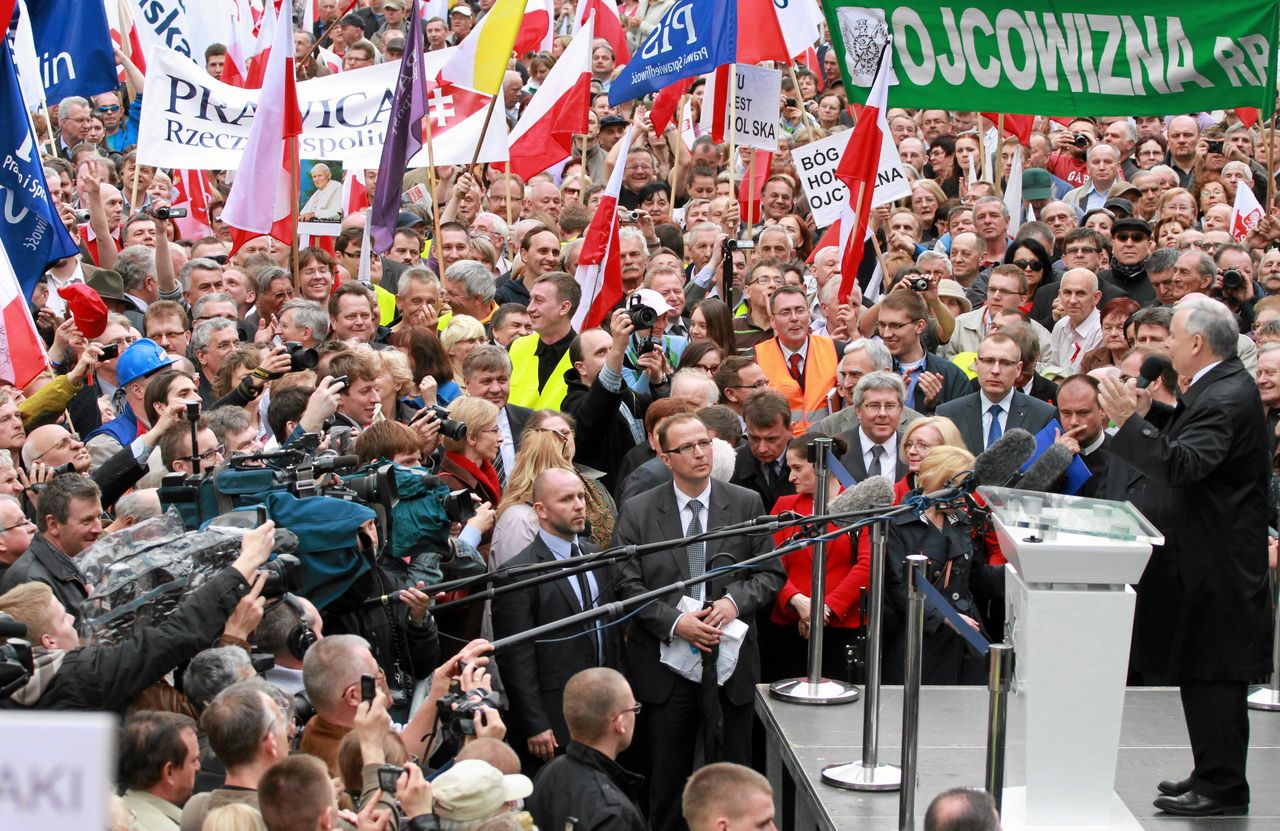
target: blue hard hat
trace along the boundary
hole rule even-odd
[[[175,363],[177,359],[169,354],[152,339],[142,338],[129,346],[118,359],[116,369],[118,387],[124,387],[136,380]]]

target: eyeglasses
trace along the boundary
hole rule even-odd
[[[785,284],[785,280],[782,276],[762,275],[760,276],[754,276],[746,281],[746,285],[760,284],[768,286],[771,285],[777,287]]]
[[[690,442],[675,448],[673,448],[663,451],[669,454],[683,455],[691,452],[700,451],[704,453],[709,452],[712,445],[711,439],[704,439],[693,442]]]
[[[887,331],[898,332],[918,322],[913,320],[911,321],[900,322],[896,323],[892,322],[878,321],[876,325],[877,330],[882,333]]]
[[[1081,246],[1077,247],[1067,247],[1063,253],[1071,255],[1084,255],[1098,253],[1099,249],[1091,246]]]
[[[891,402],[879,402],[875,403],[865,403],[857,407],[858,410],[865,411],[876,414],[891,413],[901,410],[903,404]]]
[[[623,709],[618,715],[622,715],[629,712],[638,715],[641,711],[642,705],[639,701],[631,707]]]
[[[975,361],[979,364],[988,367],[993,367],[1002,369],[1013,368],[1021,362],[1002,359],[985,357],[978,357]]]
[[[118,112],[122,109],[121,105],[105,105],[96,107],[99,113],[108,114]]]
[[[188,461],[200,461],[207,462],[212,461],[215,457],[222,456],[225,452],[225,445],[219,444],[217,446],[197,455],[182,457]]]
[[[1021,269],[1039,272],[1043,270],[1043,265],[1040,261],[1024,260],[1015,260],[1011,263]]]
[[[1022,296],[1024,292],[992,286],[989,283],[987,293],[989,297],[1009,295]]]
[[[79,442],[79,438],[74,434],[69,434],[34,458],[33,461],[38,461],[46,455],[52,452],[60,450],[68,450],[75,444]]]
[[[16,528],[30,526],[34,527],[35,523],[24,517],[21,521],[13,525],[5,527],[0,527],[0,533],[5,533]]]
[[[735,385],[731,385],[727,388],[734,389],[762,389],[769,386],[769,381],[766,379],[761,379],[753,384],[745,385],[739,384]]]
[[[537,427],[539,428],[534,428],[535,432],[551,433],[561,439],[562,442],[566,442],[574,436],[571,431],[566,430],[562,431],[543,427]]]
[[[902,447],[904,451],[918,450],[922,451],[926,451],[938,446],[940,445],[919,440],[913,440],[904,443]]]

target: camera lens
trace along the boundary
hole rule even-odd
[[[318,350],[306,348],[299,342],[288,342],[284,344],[290,357],[290,371],[295,372],[312,369],[318,365],[319,359]]]
[[[1090,145],[1090,140],[1088,136],[1081,133],[1074,134],[1074,143],[1076,147],[1086,147]]]
[[[652,329],[657,319],[657,311],[645,305],[639,295],[633,295],[628,304],[628,314],[635,329],[640,330]]]
[[[1245,283],[1243,275],[1241,272],[1235,269],[1225,269],[1221,275],[1221,285],[1224,290],[1233,291],[1243,287]]]

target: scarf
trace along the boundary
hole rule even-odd
[[[492,503],[496,504],[501,501],[502,491],[496,470],[490,461],[486,460],[481,466],[477,466],[461,453],[447,451],[445,457],[473,478],[493,496]]]

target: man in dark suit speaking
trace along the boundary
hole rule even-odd
[[[1178,302],[1169,339],[1170,355],[1178,375],[1192,379],[1175,407],[1152,402],[1146,391],[1110,378],[1102,380],[1101,404],[1117,427],[1110,450],[1145,475],[1168,486],[1170,508],[1160,528],[1167,543],[1143,574],[1137,590],[1133,665],[1139,671],[1174,680],[1179,686],[1195,763],[1187,780],[1160,782],[1156,808],[1182,817],[1246,813],[1251,795],[1245,773],[1249,731],[1246,697],[1248,683],[1270,671],[1267,599],[1267,491],[1270,469],[1263,411],[1258,390],[1237,356],[1238,328],[1234,317],[1224,304],[1196,294]]]
[[[968,450],[977,456],[1009,430],[1020,427],[1035,435],[1054,417],[1054,407],[1044,402],[1030,397],[1015,389],[1014,384],[1022,367],[1021,348],[1013,338],[1002,332],[992,332],[980,342],[976,362],[980,391],[939,405],[935,414],[950,418],[957,426]]]
[[[660,601],[638,609],[627,634],[627,673],[639,701],[645,704],[637,734],[649,749],[650,825],[658,831],[680,828],[681,791],[692,770],[695,744],[700,728],[707,740],[707,761],[750,762],[753,687],[761,675],[755,623],[756,612],[771,603],[786,578],[781,564],[775,560],[748,570],[734,570],[685,592],[700,603],[699,611],[683,613],[678,610],[679,594],[673,591]],[[765,513],[759,494],[711,479],[712,446],[705,425],[693,415],[684,414],[667,417],[657,428],[660,456],[673,473],[674,483],[659,485],[625,504],[614,532],[615,545],[639,544],[687,536],[749,520]],[[765,535],[742,535],[729,540],[713,540],[639,556],[624,565],[619,593],[626,598],[762,554],[772,548],[772,539]],[[687,680],[660,661],[660,645],[678,639],[701,651],[704,668],[702,683]],[[734,671],[716,691],[715,665],[722,628],[736,619],[748,625]]]
[[[577,672],[609,663],[615,629],[585,623],[542,642],[526,642],[505,648],[498,657],[511,705],[510,724],[513,745],[530,768],[552,759],[557,750],[568,746],[569,734],[563,711],[563,694],[566,683]],[[611,583],[615,570],[607,565],[597,569],[552,580],[497,596],[492,603],[493,627],[498,638],[508,637],[612,601]],[[529,546],[505,565],[509,567],[548,562],[597,551],[589,542],[578,542],[585,525],[585,500],[583,482],[571,471],[553,467],[538,474],[533,487],[534,507],[539,519],[540,531]],[[558,640],[576,633],[580,636]]]

